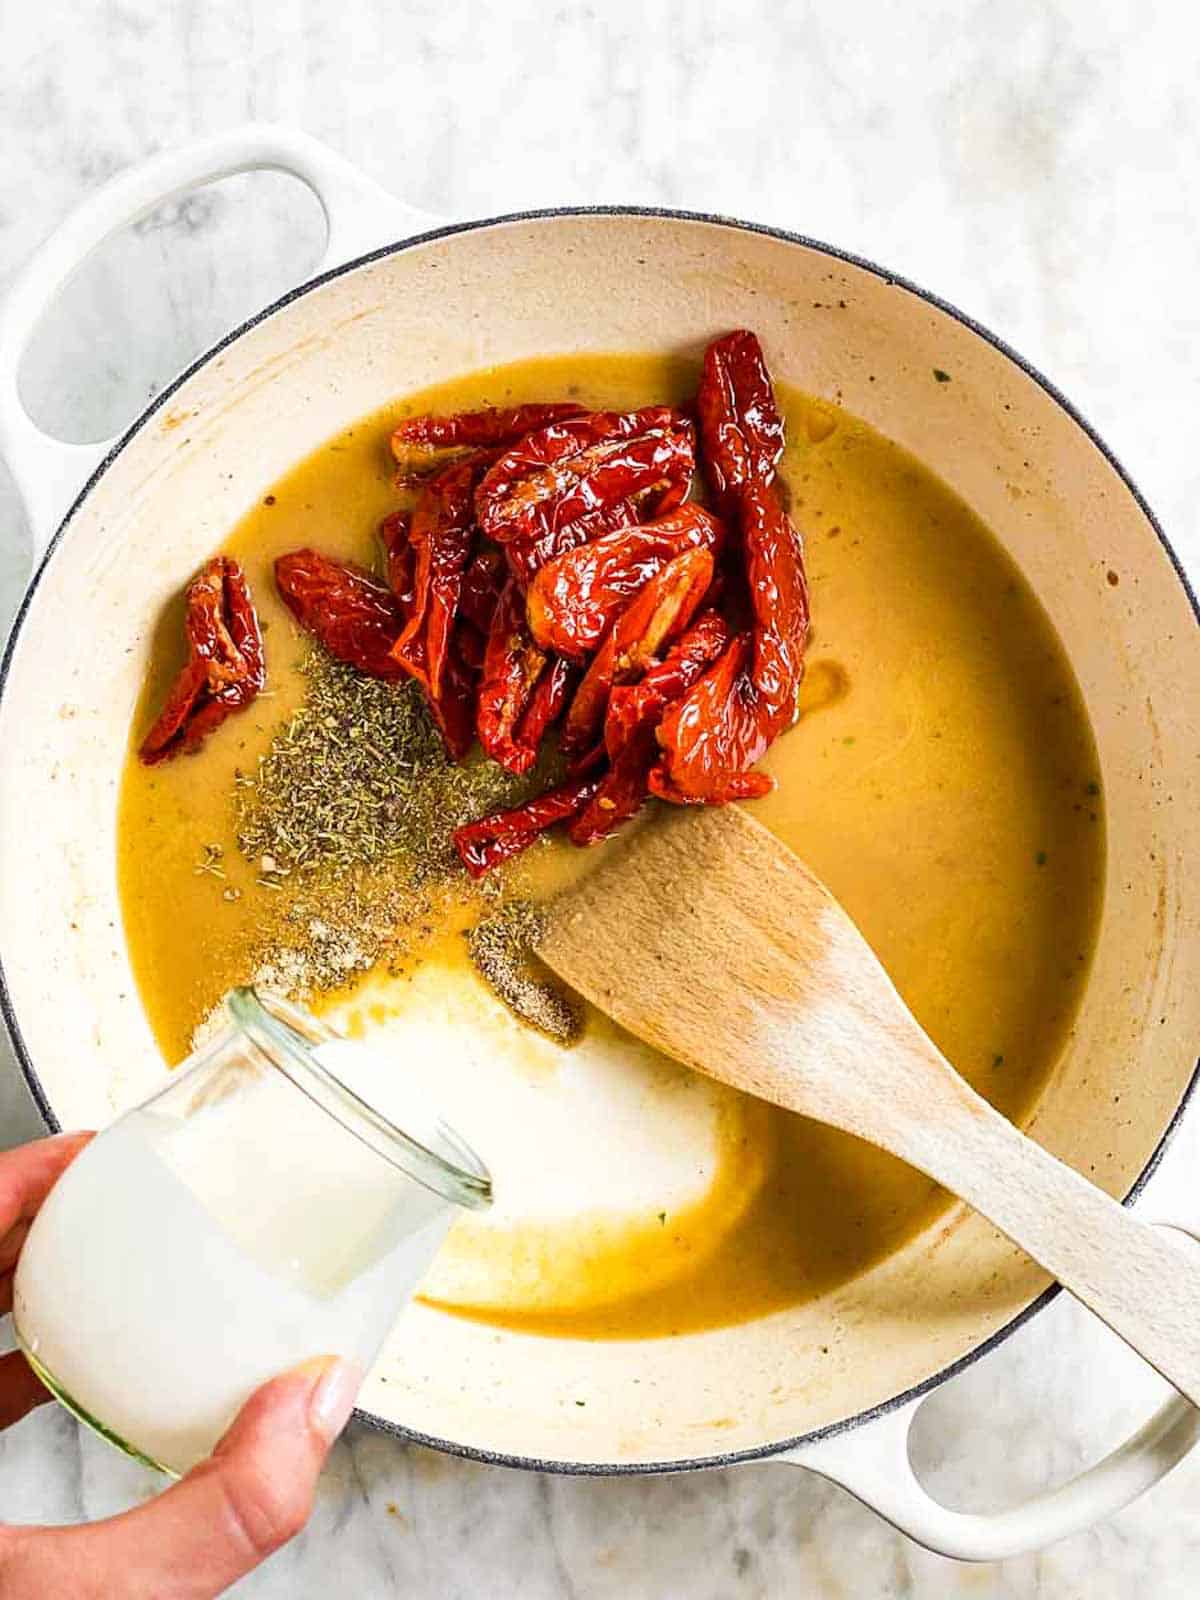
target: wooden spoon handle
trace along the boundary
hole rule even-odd
[[[623,841],[617,853],[562,898],[539,946],[553,970],[630,1030],[684,1063],[721,1081],[871,1141],[938,1180],[998,1226],[1200,1407],[1200,1248],[1184,1234],[1147,1224],[1024,1136],[969,1087],[919,1027],[861,934],[809,869],[748,817],[731,809],[664,817]]]
[[[1182,1232],[1143,1220],[1028,1138],[945,1067],[947,1094],[942,1094],[928,1062],[923,1075],[928,1096],[921,1119],[903,1117],[861,1132],[946,1186],[989,1219],[1100,1318],[1194,1404],[1200,1406],[1200,1244]]]

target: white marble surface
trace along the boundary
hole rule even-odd
[[[1069,0],[927,0],[778,5],[769,0],[490,6],[429,1],[113,0],[0,0],[0,284],[67,209],[112,171],[170,143],[254,117],[291,121],[322,137],[414,202],[451,217],[574,201],[633,201],[717,210],[785,225],[869,255],[941,293],[1009,339],[1064,388],[1118,451],[1195,570],[1200,470],[1195,434],[1200,228],[1189,205],[1200,164],[1196,33],[1172,4],[1132,0],[1082,7]],[[1200,1586],[1200,1456],[1109,1524],[1036,1556],[968,1570],[916,1549],[841,1492],[783,1465],[644,1481],[541,1478],[459,1462],[353,1428],[337,1450],[310,1531],[237,1591],[253,1597],[499,1596],[580,1600],[807,1596],[1190,1600]],[[111,247],[32,351],[25,389],[38,415],[77,439],[107,433],[221,329],[303,273],[320,246],[315,211],[280,179],[191,198]],[[996,1507],[1066,1476],[1134,1423],[1160,1388],[1111,1337],[1064,1300],[929,1401],[916,1427],[915,1456],[934,1491],[958,1506]],[[148,1479],[47,1408],[0,1439],[0,1517],[24,1521],[98,1517],[152,1491]],[[0,476],[0,612],[7,621],[28,562],[24,522],[8,481]],[[1151,1191],[1200,1221],[1191,1176],[1200,1153],[1200,1119],[1174,1143]],[[37,1127],[10,1063],[0,1062],[0,1134],[11,1144]]]

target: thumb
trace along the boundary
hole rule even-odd
[[[34,1568],[46,1587],[36,1592],[121,1596],[131,1600],[211,1600],[300,1531],[310,1513],[316,1482],[330,1447],[350,1415],[362,1374],[351,1364],[328,1355],[306,1363],[264,1385],[250,1398],[210,1457],[152,1503],[107,1521],[75,1529],[30,1532],[24,1555],[41,1557],[48,1565]],[[58,1573],[68,1585],[60,1590],[50,1580]]]

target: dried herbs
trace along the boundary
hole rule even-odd
[[[317,648],[301,666],[307,682],[306,699],[277,734],[254,774],[242,774],[235,789],[236,831],[241,852],[260,867],[260,880],[316,868],[340,870],[396,864],[416,884],[444,875],[458,864],[449,837],[455,828],[484,810],[516,799],[521,787],[491,763],[451,764],[416,684],[387,682],[362,675]]]
[[[254,981],[296,995],[339,989],[381,960],[396,962],[433,932],[451,902],[480,892],[465,885],[451,838],[455,829],[482,811],[520,799],[528,786],[487,761],[460,766],[450,761],[417,685],[372,679],[337,661],[318,646],[303,662],[306,699],[277,732],[254,773],[239,773],[233,792],[237,845],[255,868],[257,886],[282,891],[278,913],[270,917]],[[552,983],[532,971],[533,907],[489,917],[470,938],[477,968],[518,1016],[563,1042],[573,1041],[581,1026],[578,1012]],[[206,854],[196,870],[223,876],[219,848]]]

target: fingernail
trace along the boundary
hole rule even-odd
[[[303,1370],[319,1375],[309,1395],[309,1416],[311,1427],[329,1442],[334,1440],[348,1421],[364,1375],[354,1363],[334,1356],[325,1356],[304,1364]]]

